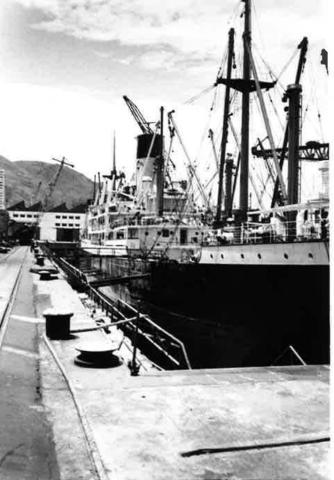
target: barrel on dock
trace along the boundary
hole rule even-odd
[[[36,262],[38,266],[44,266],[44,262],[45,256],[43,255],[37,255],[36,258]]]
[[[46,321],[46,334],[50,339],[55,340],[66,339],[70,338],[70,320],[74,313],[64,310],[53,309],[49,309],[44,311],[43,315]]]

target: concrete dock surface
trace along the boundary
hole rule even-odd
[[[4,319],[6,324],[0,330],[0,480],[30,480],[45,479],[60,480],[53,439],[52,426],[47,417],[46,410],[42,396],[40,372],[38,323],[35,314],[32,278],[29,269],[31,261],[31,255],[26,256],[27,261],[23,265],[21,278],[17,286],[18,290],[12,306],[8,310],[9,316],[3,317],[12,290],[16,282],[17,276],[28,249],[20,246],[4,258],[0,256],[0,301],[1,315],[0,319]]]
[[[131,357],[129,342],[124,340],[117,353],[121,363],[114,367],[101,369],[81,367],[74,362],[81,344],[93,342],[108,342],[113,345],[120,345],[122,333],[113,326],[109,335],[101,331],[73,334],[71,339],[46,342],[42,339],[44,328],[42,321],[44,309],[51,307],[67,309],[73,312],[70,329],[74,330],[96,325],[81,297],[69,286],[62,274],[52,281],[41,281],[38,275],[30,273],[33,293],[25,299],[28,315],[35,318],[38,329],[38,345],[41,404],[47,427],[52,433],[52,446],[58,466],[49,476],[5,477],[10,478],[59,478],[63,480],[102,478],[106,480],[158,480],[162,479],[245,480],[331,479],[328,459],[329,451],[329,366],[302,366],[158,372],[143,356],[139,356],[142,366],[138,377],[131,376],[127,365]],[[33,263],[32,254],[27,254],[26,269]],[[0,471],[6,464],[6,459],[0,466]],[[61,364],[62,372],[54,358]],[[9,381],[5,388],[12,388]]]

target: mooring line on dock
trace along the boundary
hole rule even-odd
[[[212,448],[206,448],[198,449],[180,453],[180,456],[185,457],[189,457],[203,455],[208,454],[223,453],[243,451],[258,450],[286,447],[289,446],[295,446],[328,442],[330,441],[330,437],[324,436],[326,437],[311,438],[303,439],[299,439],[288,441],[277,442],[258,444],[222,447]]]
[[[64,367],[59,359],[55,350],[48,339],[45,334],[41,334],[44,341],[63,377],[67,385],[75,406],[85,438],[88,452],[92,466],[93,466],[97,480],[108,480],[109,478],[105,468],[99,451],[93,436],[90,425],[78,400],[73,385],[66,372]]]
[[[9,345],[4,345],[2,348],[3,351],[19,355],[24,356],[28,358],[37,359],[39,358],[39,354],[36,353],[31,351],[15,347],[13,347]]]
[[[16,295],[19,285],[21,278],[23,266],[27,255],[28,249],[26,249],[21,263],[18,270],[14,284],[12,288],[5,308],[0,321],[0,350],[1,350],[7,329],[12,308]]]
[[[11,319],[28,323],[38,324],[39,323],[45,323],[45,319],[36,317],[31,317],[13,314],[10,315]]]
[[[121,318],[123,320],[127,320],[126,316],[121,313],[119,309],[114,305],[114,301],[91,285],[82,271],[68,262],[68,261],[61,257],[57,257],[50,251],[47,248],[45,251],[51,261],[57,263],[58,267],[64,272],[65,276],[75,278],[88,292],[89,297],[100,306],[101,304],[101,309],[106,311],[109,317],[109,311],[117,313]],[[129,310],[137,317],[138,316],[146,322],[150,328],[154,328],[157,332],[167,337],[169,341],[172,340],[180,349],[185,364],[190,371],[192,369],[184,343],[176,337],[151,320],[149,316],[142,314],[135,308],[117,296],[116,303]],[[181,366],[181,362],[177,360],[167,352],[165,348],[156,342],[142,329],[138,328],[137,332],[151,344],[170,361],[179,367]]]

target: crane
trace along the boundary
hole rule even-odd
[[[282,148],[276,149],[273,148],[265,149],[259,144],[252,149],[253,156],[260,157],[267,159],[274,156],[279,156],[279,170],[282,171],[285,159],[287,155],[288,141],[288,123],[286,123]],[[297,47],[300,51],[298,64],[294,83],[299,85],[306,61],[306,57],[308,48],[308,41],[307,37],[304,37]],[[285,204],[279,180],[277,175],[274,182],[274,190],[271,205],[272,209],[276,204],[281,205]],[[300,147],[300,152],[306,155],[310,153],[310,148]],[[310,155],[322,155],[322,152],[316,152],[314,148]],[[326,144],[319,146],[326,150]]]
[[[123,98],[131,112],[133,116],[141,130],[143,134],[152,134],[154,133],[151,127],[150,128],[150,123],[146,120],[141,112],[135,103],[129,99],[125,94]]]
[[[143,134],[149,134],[154,135],[155,133],[151,127],[149,123],[156,123],[154,122],[148,122],[144,116],[135,103],[131,100],[124,94],[123,98],[129,109],[132,115],[137,123]],[[165,165],[165,170],[166,174],[172,184],[168,168],[169,162],[175,170],[175,164],[172,160],[170,156],[171,148],[171,144],[168,153],[164,149]],[[173,138],[173,133],[170,137]]]
[[[44,212],[46,210],[48,206],[59,178],[61,173],[64,166],[68,166],[74,169],[74,165],[67,162],[66,161],[65,157],[61,157],[63,158],[61,160],[54,158],[51,159],[59,163],[58,169],[54,178],[54,179],[49,182],[48,187],[48,191],[45,198],[44,197],[43,208]]]
[[[59,163],[58,169],[56,173],[56,174],[52,180],[48,183],[48,190],[42,202],[42,208],[40,213],[37,219],[35,227],[35,235],[37,234],[37,230],[40,225],[43,215],[47,209],[48,207],[53,194],[57,183],[64,166],[68,166],[74,169],[74,165],[67,162],[65,157],[63,156],[61,160],[54,158],[51,159]]]

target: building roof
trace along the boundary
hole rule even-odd
[[[65,203],[61,203],[61,204],[49,209],[45,212],[66,213],[75,213],[82,214],[86,212],[87,208],[87,204],[83,203],[69,209]],[[23,200],[13,205],[6,210],[11,211],[15,211],[38,212],[43,212],[43,207],[42,202],[38,202],[34,204],[29,207],[27,207],[24,200]]]
[[[12,211],[26,211],[27,209],[25,204],[25,200],[24,202],[23,200],[19,202],[8,208],[7,210]]]
[[[69,211],[67,207],[66,203],[64,203],[57,205],[58,206],[52,208],[47,211],[49,212],[67,212]]]
[[[37,212],[42,211],[43,207],[42,202],[38,201],[40,202],[38,202],[34,204],[29,207],[26,208],[26,211],[35,212]]]
[[[87,203],[83,203],[76,206],[69,210],[69,212],[74,213],[85,213],[87,209]]]

